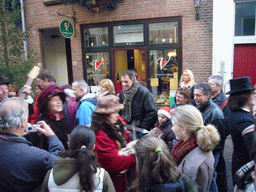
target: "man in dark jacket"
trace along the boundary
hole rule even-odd
[[[215,157],[215,162],[214,167],[216,168],[219,158],[220,154],[223,152],[226,136],[224,120],[224,115],[222,111],[219,106],[212,101],[211,96],[212,92],[211,87],[208,83],[199,83],[194,86],[194,97],[197,107],[202,114],[204,122],[204,125],[211,124],[215,126],[217,128],[220,135],[221,139],[219,143],[215,148],[213,151],[214,159]],[[215,179],[213,177],[213,179],[212,183],[210,187],[210,191],[218,191]]]
[[[128,124],[133,124],[138,127],[140,127],[144,129],[149,130],[154,127],[155,124],[157,120],[157,110],[155,105],[153,96],[149,90],[145,87],[140,85],[138,81],[136,80],[135,75],[132,71],[128,70],[127,70],[121,73],[121,80],[123,88],[119,96],[120,98],[120,103],[123,103],[126,107],[121,111],[121,115]]]
[[[208,78],[208,82],[210,85],[212,89],[212,93],[211,97],[213,102],[219,106],[222,110],[224,114],[225,118],[225,123],[229,116],[230,112],[230,111],[227,105],[228,100],[226,96],[224,94],[222,90],[223,82],[223,78],[219,75],[213,75]],[[223,156],[223,153],[221,153],[219,158],[219,162],[217,168],[216,167],[217,175],[217,183],[219,191],[228,191],[227,183],[226,168],[225,164],[225,160]],[[230,134],[229,133],[227,127],[225,130],[227,131],[226,135]]]
[[[0,174],[0,191],[8,191],[17,192],[40,191],[43,180],[48,170],[52,168],[55,161],[58,157],[57,156],[58,152],[64,151],[63,145],[48,125],[44,122],[39,122],[41,128],[36,128],[39,133],[48,137],[49,145],[49,150],[50,152],[31,146],[32,144],[26,140],[23,136],[25,132],[27,125],[28,113],[26,101],[14,97],[5,100],[0,103]]]

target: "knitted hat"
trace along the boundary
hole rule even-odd
[[[112,95],[106,95],[108,96],[99,97],[98,100],[98,105],[94,112],[102,114],[107,114],[119,112],[120,110],[124,108],[124,105],[119,103],[119,97]]]
[[[38,102],[38,106],[40,113],[43,113],[47,111],[47,104],[49,100],[53,97],[57,95],[60,96],[61,99],[64,104],[66,100],[66,94],[61,90],[62,89],[58,87],[53,85],[51,85],[46,88],[44,89],[43,90],[40,95],[39,95],[37,100]]]
[[[170,107],[164,106],[166,107],[163,107],[158,110],[158,114],[162,114],[166,116],[166,117],[170,119],[171,117],[171,111]]]

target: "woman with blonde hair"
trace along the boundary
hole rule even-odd
[[[101,96],[110,95],[114,95],[116,94],[115,87],[113,83],[110,79],[103,79],[99,84],[98,94],[99,98]]]
[[[185,69],[182,74],[180,80],[180,87],[186,87],[190,88],[195,84],[194,77],[194,76],[191,70],[187,69]]]
[[[204,127],[202,115],[195,106],[189,105],[183,105],[172,110],[172,122],[173,126],[172,128],[179,142],[174,146],[172,150],[172,154],[173,158],[178,165],[178,168],[185,174],[189,176],[196,182],[199,187],[199,191],[208,191],[211,183],[214,171],[214,157],[212,151],[218,143],[220,139],[220,136],[217,130],[214,126],[209,124]]]
[[[134,182],[128,192],[144,192],[151,191],[149,192],[168,191],[187,191],[194,192],[198,191],[195,183],[187,176],[181,173],[177,166],[173,160],[166,144],[163,140],[158,137],[149,135],[143,137],[136,143],[135,147],[135,151],[137,163],[137,178]]]

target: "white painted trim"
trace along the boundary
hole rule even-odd
[[[256,36],[235,36],[234,39],[234,44],[249,44],[256,43]]]

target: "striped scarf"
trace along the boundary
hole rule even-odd
[[[131,114],[132,100],[138,89],[140,85],[138,81],[136,79],[134,83],[132,86],[129,90],[123,90],[124,96],[124,100],[123,105],[124,103],[124,108],[121,113],[121,115],[127,123],[129,123],[131,119],[132,115]]]

